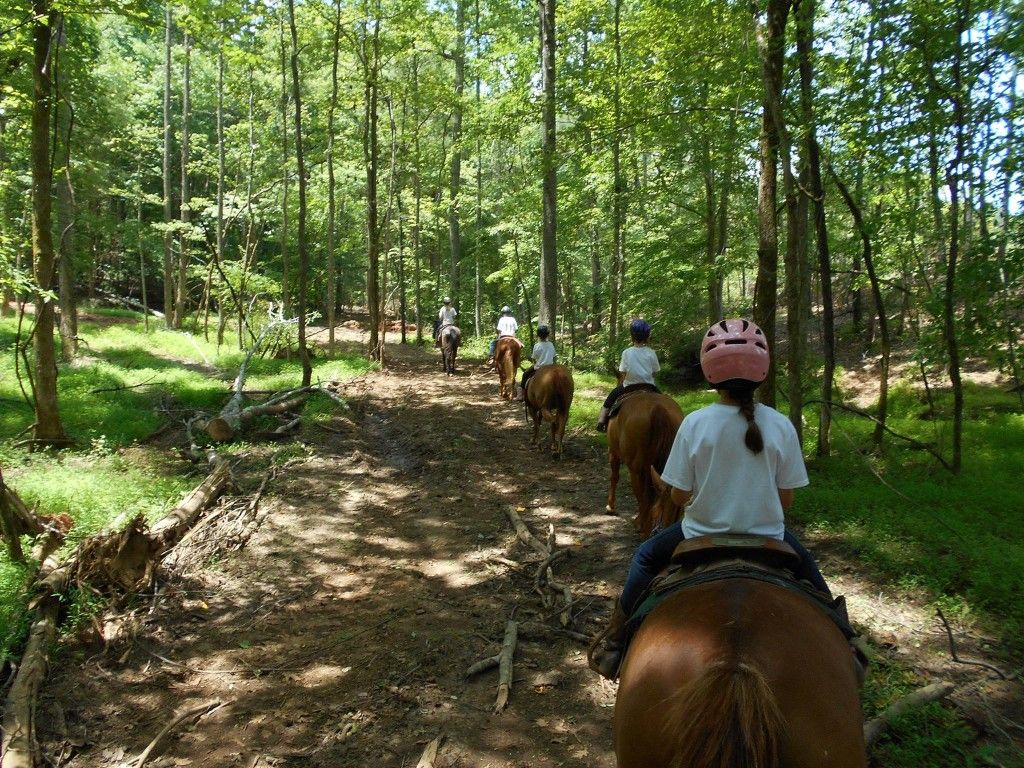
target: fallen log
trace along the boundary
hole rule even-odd
[[[518,637],[518,623],[510,618],[506,623],[505,633],[501,648],[497,654],[483,659],[473,664],[465,673],[467,678],[495,667],[499,667],[499,680],[493,713],[497,714],[506,708],[512,686],[513,678],[512,669],[513,659]]]
[[[864,737],[865,745],[868,749],[891,725],[894,720],[911,709],[945,698],[957,687],[952,682],[939,682],[928,685],[909,694],[897,700],[878,716],[864,725]]]
[[[514,528],[518,539],[532,548],[542,556],[547,558],[551,553],[543,542],[533,535],[520,517],[516,508],[510,506],[505,509],[506,514]]]

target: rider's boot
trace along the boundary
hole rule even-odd
[[[597,420],[596,429],[600,432],[606,432],[609,413],[609,409],[605,407],[602,407],[599,413],[598,422]]]
[[[622,609],[620,603],[616,601],[609,623],[603,632],[596,637],[588,650],[588,665],[602,676],[610,680],[616,679],[624,650],[626,623],[628,618]]]

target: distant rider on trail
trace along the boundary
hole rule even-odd
[[[554,345],[549,339],[549,328],[545,325],[540,325],[537,330],[539,341],[535,343],[531,355],[534,364],[523,373],[520,392],[516,399],[521,401],[525,399],[526,388],[529,381],[541,367],[555,363],[556,353]]]
[[[446,295],[443,300],[443,305],[440,309],[434,326],[435,346],[440,346],[440,340],[441,332],[445,327],[455,325],[455,319],[458,314],[457,310],[452,306],[452,299]]]
[[[512,310],[507,304],[501,308],[501,316],[497,322],[496,328],[498,332],[498,336],[490,342],[488,365],[494,365],[495,350],[499,339],[507,336],[515,338],[521,348],[522,344],[516,337],[518,329],[518,324],[516,320],[512,315]]]

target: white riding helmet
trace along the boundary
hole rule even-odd
[[[501,310],[502,314],[512,314],[512,310],[508,305],[504,305]]]
[[[446,295],[443,299],[443,303],[446,304],[450,304],[451,302],[451,298],[447,296]]]

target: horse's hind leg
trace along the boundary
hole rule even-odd
[[[609,450],[610,481],[609,484],[609,490],[606,503],[606,511],[614,514],[615,508],[616,494],[616,490],[619,480],[621,464],[621,459]]]
[[[531,445],[537,446],[539,442],[539,430],[542,414],[540,409],[534,410],[532,410],[533,426],[533,433],[531,441]]]

